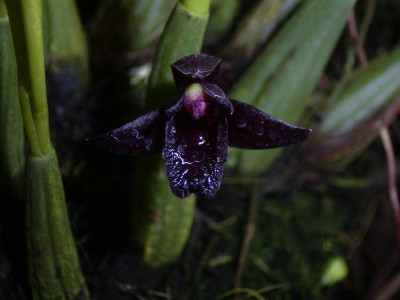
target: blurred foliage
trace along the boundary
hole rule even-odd
[[[399,287],[395,285],[400,263],[392,210],[387,191],[387,164],[384,150],[377,136],[382,125],[389,126],[396,154],[400,146],[398,71],[398,55],[400,19],[400,2],[396,0],[357,0],[354,9],[356,24],[360,33],[365,35],[363,46],[371,66],[361,67],[356,54],[357,46],[349,33],[346,14],[337,13],[333,26],[340,20],[340,29],[319,31],[329,19],[323,15],[309,15],[319,20],[307,25],[309,36],[299,36],[302,9],[308,5],[310,11],[322,2],[310,0],[254,1],[236,1],[231,5],[224,5],[226,1],[212,0],[210,19],[202,52],[222,57],[222,83],[240,100],[254,103],[266,111],[284,120],[314,128],[313,139],[302,145],[287,148],[276,154],[248,152],[252,165],[243,165],[243,157],[235,156],[226,170],[222,186],[215,199],[198,199],[192,231],[185,249],[175,264],[155,271],[142,262],[139,249],[131,243],[132,231],[132,192],[133,168],[139,177],[149,170],[137,169],[139,158],[115,157],[78,142],[87,135],[96,135],[121,125],[146,111],[146,86],[160,34],[175,1],[160,1],[151,10],[144,1],[77,0],[84,31],[88,37],[91,80],[88,91],[79,87],[82,111],[70,113],[54,135],[65,135],[73,141],[55,150],[74,153],[73,159],[62,158],[69,171],[63,173],[72,226],[79,247],[82,266],[92,297],[97,299],[232,299],[239,296],[243,299],[394,299],[398,294]],[[26,262],[20,260],[24,246],[12,240],[15,236],[25,234],[18,222],[20,216],[2,211],[0,218],[0,299],[30,299],[26,279]],[[337,106],[347,101],[356,106],[352,113],[344,106],[350,120],[358,113],[368,112],[368,117],[347,127],[349,135],[335,130],[345,123],[335,117]],[[271,71],[270,81],[262,82],[264,90],[257,90],[254,85],[256,78],[243,79],[251,68],[265,69],[263,55],[278,66]],[[348,91],[363,90],[371,101],[361,102]],[[11,199],[1,190],[1,206],[13,212],[8,204]],[[324,55],[315,43],[317,35],[325,42]],[[238,275],[238,261],[244,256],[243,271]],[[327,120],[333,120],[332,130],[326,135]],[[339,275],[331,270],[333,264],[339,262]],[[351,9],[350,1],[341,1],[346,11]],[[375,79],[377,84],[373,94],[369,92]],[[68,118],[73,118],[76,125],[68,126]],[[265,7],[265,15],[260,15],[258,7]],[[336,6],[339,2],[326,1],[326,5]],[[252,166],[256,168],[255,176],[249,176]],[[307,77],[313,77],[306,86],[303,80]],[[308,59],[297,55],[304,52]],[[274,59],[282,56],[280,64]],[[282,75],[290,71],[292,77]],[[255,231],[249,236],[249,227]],[[250,237],[249,244],[242,242]],[[235,285],[239,276],[240,286]],[[174,247],[171,239],[168,247]],[[382,100],[377,106],[375,99]]]

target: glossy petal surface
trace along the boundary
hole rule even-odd
[[[224,112],[225,114],[229,115],[233,114],[234,110],[233,106],[230,100],[219,86],[213,83],[210,83],[206,81],[205,81],[201,83],[203,87],[205,92],[214,103],[214,104],[219,105]]]
[[[261,111],[250,105],[233,100],[231,100],[235,110],[233,115],[228,117],[229,137],[229,145],[233,147],[252,149],[264,149],[284,146],[305,140],[311,132],[311,130],[304,128],[295,126],[278,119]]]
[[[148,113],[129,123],[110,132],[93,139],[88,140],[100,147],[117,154],[134,156],[144,154],[161,152],[164,142],[165,120],[158,109]]]
[[[166,124],[166,133],[165,146],[162,152],[166,170],[172,192],[178,197],[184,198],[193,193],[201,197],[209,198],[213,197],[219,188],[223,172],[224,165],[227,159],[228,153],[228,143],[227,122],[225,117],[223,116],[210,126],[205,126],[205,122],[190,120],[190,116],[185,111],[181,111],[178,115]]]
[[[176,85],[180,84],[187,79],[199,79],[208,78],[212,82],[215,80],[218,72],[221,59],[209,55],[201,54],[194,54],[196,55],[187,56],[179,60],[173,64],[171,66]]]

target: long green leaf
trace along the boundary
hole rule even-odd
[[[335,99],[325,116],[320,128],[321,133],[327,133],[335,131],[343,131],[350,127],[354,128],[357,124],[361,123],[369,118],[396,96],[400,94],[400,51],[398,48],[388,55],[376,61],[364,69],[355,74],[352,79],[346,86],[340,95]]]
[[[21,197],[24,191],[23,184],[25,165],[24,143],[25,139],[23,129],[23,122],[18,97],[18,88],[17,67],[9,21],[5,6],[3,0],[1,0],[0,5],[3,11],[0,17],[0,170],[2,178],[2,185],[14,193],[20,194]]]
[[[318,165],[322,164],[338,169],[345,167],[377,137],[382,126],[389,126],[400,112],[400,50],[396,49],[389,54],[377,59],[368,66],[360,69],[355,72],[350,80],[333,100],[320,126],[313,136],[305,145],[304,151],[307,161]]]
[[[43,19],[44,39],[45,61],[45,66],[51,66],[56,72],[60,67],[64,72],[71,70],[75,72],[77,76],[82,76],[85,83],[89,80],[89,65],[87,43],[85,34],[80,20],[79,13],[74,0],[42,0],[43,4]]]
[[[260,54],[234,86],[230,94],[232,98],[252,104],[276,117],[290,123],[297,124],[309,96],[315,87],[334,48],[346,22],[348,15],[357,0],[309,0],[301,8],[289,21],[272,41]],[[240,162],[240,170],[242,174],[256,175],[267,169],[277,157],[281,149],[266,151],[242,151],[242,156]]]

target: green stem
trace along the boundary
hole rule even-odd
[[[51,152],[51,148],[48,119],[48,114],[46,90],[42,26],[42,0],[6,0],[13,37],[18,66],[18,74],[20,97],[22,111],[26,131],[30,145],[31,154],[35,156],[49,155]]]
[[[30,70],[30,76],[32,92],[32,111],[35,124],[42,153],[46,155],[50,154],[51,150],[48,117],[48,113],[46,91],[46,87],[44,63],[43,33],[42,30],[42,0],[22,0],[22,10],[24,18],[24,25],[26,37],[28,57]]]
[[[39,142],[35,125],[32,115],[30,104],[29,95],[27,91],[24,86],[20,85],[19,90],[19,99],[25,128],[26,134],[30,148],[30,151],[33,156],[41,156],[42,152],[41,151]]]
[[[202,16],[208,15],[209,11],[210,4],[210,0],[180,0],[181,4],[187,8],[190,13],[200,15],[204,15]]]
[[[165,173],[162,159],[156,159],[149,157],[137,162],[136,176],[138,184],[134,187],[136,198],[134,202],[135,207],[132,208],[134,224],[137,231],[134,237],[143,249],[143,259],[151,268],[158,268],[163,267],[175,261],[181,253],[189,236],[194,217],[195,203],[194,194],[185,199],[178,198],[171,193],[167,177]],[[149,79],[145,108],[150,110],[166,104],[174,92],[174,82],[170,65],[182,57],[200,52],[208,17],[209,0],[184,1],[180,0],[177,4],[169,19],[159,43],[153,62],[152,72]],[[148,170],[144,176],[143,170]]]
[[[0,0],[0,18],[8,17],[7,16],[7,11],[4,0]]]

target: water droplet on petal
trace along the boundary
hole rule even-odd
[[[153,140],[151,139],[146,139],[145,142],[145,149],[150,152],[153,144]]]
[[[206,138],[204,133],[200,134],[199,133],[198,138],[197,145],[199,146],[203,146],[206,142]]]
[[[258,127],[257,129],[256,127],[256,134],[259,136],[261,136],[264,132],[263,128]]]
[[[247,125],[245,120],[241,118],[237,118],[236,122],[236,126],[239,128],[243,128]]]

